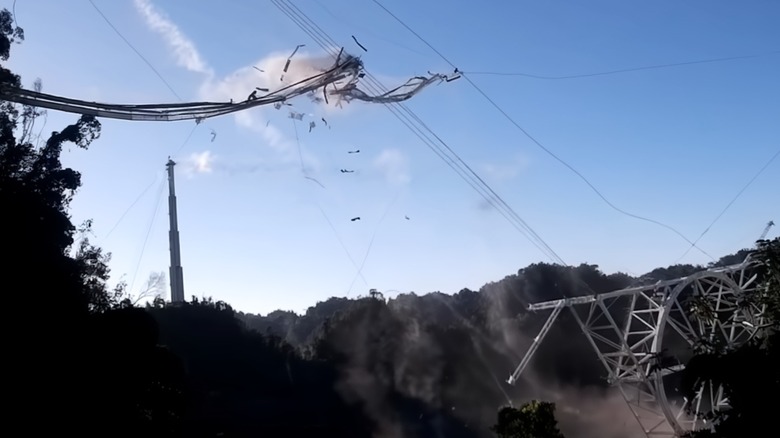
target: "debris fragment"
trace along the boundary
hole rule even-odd
[[[303,113],[299,113],[292,111],[289,114],[289,118],[296,120],[302,120],[304,115]]]
[[[354,173],[354,170],[341,169],[340,172],[343,173]]]
[[[461,78],[461,74],[457,73],[457,68],[454,76],[449,76],[445,78],[445,81],[448,82],[448,83]]]
[[[355,217],[351,219],[352,222],[360,220],[361,219],[358,215],[358,217]]]
[[[284,67],[283,70],[284,73],[287,73],[289,67],[291,62],[292,57],[296,54],[299,49],[306,46],[303,44],[299,45],[298,44],[292,53],[287,59]],[[282,75],[282,80],[284,76],[285,75]]]
[[[258,91],[254,90],[249,95],[246,100],[249,101],[257,99],[257,92]]]
[[[317,180],[314,178],[310,177],[306,175],[304,175],[304,178],[313,182],[317,184],[324,189],[325,189],[325,186]]]
[[[300,44],[299,46],[298,44],[292,53],[288,58],[288,59],[293,57],[297,52],[300,48],[305,47],[305,44]]]
[[[307,95],[311,100],[314,103],[318,104],[322,102],[323,98],[316,95],[314,91],[310,91],[312,92],[307,93]],[[327,99],[327,95],[324,90],[324,87],[323,90],[323,94],[325,99]]]
[[[440,74],[431,74],[429,77],[417,76],[410,79],[403,84],[381,94],[372,96],[367,94],[357,87],[357,81],[354,81],[334,90],[329,91],[330,94],[339,96],[341,100],[348,103],[353,100],[359,100],[367,102],[387,104],[388,103],[397,103],[405,101],[409,99],[433,83],[438,83],[446,81],[448,76]],[[360,72],[356,75],[359,78],[363,77],[364,72]],[[457,79],[457,77],[450,79],[453,80]]]
[[[405,219],[407,220],[411,220],[410,219],[409,217],[405,215]]]
[[[367,52],[367,49],[358,41],[354,35],[352,35],[352,38],[358,46],[366,52]]]
[[[350,151],[348,151],[348,154],[360,153],[360,152],[359,148],[358,150]]]
[[[261,69],[257,68],[259,67],[254,66],[252,67],[260,72],[263,72],[264,74],[265,71]]]
[[[268,88],[256,87],[256,90],[259,91],[264,92],[268,92],[269,90]]]
[[[211,133],[211,142],[214,142],[217,135],[216,130],[215,132],[212,128]]]
[[[309,132],[310,132],[316,127],[316,123],[313,121],[312,120],[309,124]]]

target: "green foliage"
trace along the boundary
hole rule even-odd
[[[506,396],[493,371],[515,367],[508,333],[515,334],[527,323],[541,324],[525,310],[528,302],[620,289],[635,280],[625,275],[604,275],[597,266],[584,264],[574,268],[537,263],[477,292],[465,290],[455,294],[404,295],[388,300],[374,289],[363,300],[331,299],[310,308],[304,316],[279,311],[267,316],[239,315],[225,302],[194,298],[188,303],[169,304],[158,296],[144,309],[136,308],[122,285],[109,289],[109,254],[89,243],[90,220],[76,228],[69,214],[70,204],[81,184],[81,174],[61,164],[62,148],[69,143],[86,150],[100,136],[101,124],[92,116],[82,116],[72,124],[46,137],[34,124],[45,113],[33,107],[2,102],[0,106],[0,223],[6,233],[4,271],[12,274],[8,290],[36,317],[33,324],[15,321],[7,347],[10,380],[6,386],[8,430],[18,427],[24,435],[46,434],[54,424],[58,434],[84,436],[312,436],[376,437],[378,424],[397,426],[399,436],[473,437],[476,423],[483,432],[496,404]],[[730,415],[722,424],[745,424],[766,413],[755,401],[765,399],[759,392],[771,390],[771,369],[777,362],[777,349],[770,341],[734,352],[699,357],[701,365],[689,367],[728,383],[737,415]],[[567,384],[600,384],[600,365],[580,360],[591,353],[574,323],[563,316],[538,352],[535,365],[538,376]],[[501,437],[560,438],[552,403],[531,402],[520,409],[502,408],[494,431]],[[6,9],[0,12],[0,59],[8,60],[12,46],[25,38]],[[778,255],[775,244],[764,247],[767,291],[778,289]],[[0,87],[21,87],[21,79],[0,65]],[[661,277],[684,275],[701,267],[677,266],[654,272]],[[774,321],[778,321],[778,294],[761,295]],[[32,86],[39,91],[43,84],[37,79]]]
[[[555,403],[532,401],[525,404],[518,409],[511,407],[504,407],[498,412],[498,423],[490,428],[499,438],[563,438],[563,434],[559,431],[555,417]]]
[[[373,424],[363,415],[359,406],[347,406],[336,391],[337,372],[332,365],[324,361],[304,359],[293,347],[277,337],[269,336],[247,329],[230,306],[221,301],[193,298],[187,303],[166,303],[161,298],[148,305],[147,310],[159,324],[161,341],[173,352],[184,359],[189,389],[189,412],[186,418],[185,436],[225,436],[242,437],[265,436],[313,436],[372,437]]]
[[[18,106],[5,102],[0,105],[0,203],[5,211],[0,217],[0,226],[6,232],[3,266],[9,291],[35,317],[33,324],[24,324],[25,318],[18,319],[7,344],[7,374],[14,376],[3,389],[8,401],[6,427],[24,435],[46,434],[53,424],[61,435],[96,436],[176,436],[184,410],[182,368],[177,357],[158,345],[157,325],[144,310],[128,307],[122,286],[109,291],[109,255],[89,243],[91,220],[76,228],[68,211],[73,197],[82,183],[78,171],[63,166],[60,159],[63,147],[69,143],[86,150],[100,135],[101,124],[93,116],[83,116],[62,130],[53,132],[44,140],[33,135],[34,121],[44,113],[29,106]],[[23,39],[23,31],[14,27],[12,15],[5,9],[0,14],[0,59],[8,59],[11,45]],[[1,67],[0,87],[19,86],[19,77]],[[40,90],[40,81],[36,81],[35,88]]]
[[[7,9],[3,9],[0,13],[0,60],[7,61],[10,55],[11,46],[15,43],[21,43],[24,39],[24,30],[15,25],[14,18],[12,14]],[[21,84],[19,77],[0,65],[0,86],[10,86],[17,87]],[[4,107],[9,104],[3,104]]]
[[[7,102],[0,105],[0,205],[13,210],[13,214],[3,214],[0,225],[11,232],[7,248],[16,254],[5,266],[11,272],[22,272],[29,269],[30,261],[35,260],[35,269],[42,274],[31,278],[29,286],[37,290],[38,305],[66,312],[103,312],[119,304],[118,290],[110,291],[106,287],[109,271],[107,266],[110,256],[90,244],[86,237],[76,242],[77,233],[85,236],[89,232],[90,222],[85,223],[79,231],[71,222],[68,210],[75,193],[81,185],[81,176],[77,171],[62,166],[60,156],[64,145],[70,143],[86,150],[100,135],[101,124],[92,116],[82,116],[74,123],[59,131],[54,132],[41,144],[34,144],[32,131],[35,121],[43,113],[28,106],[18,107]],[[0,12],[0,57],[7,60],[11,45],[24,39],[24,32],[13,24],[13,17],[6,9]],[[0,86],[10,86],[5,80]],[[40,81],[36,81],[36,88],[40,88]]]
[[[701,344],[698,353],[687,365],[680,388],[690,398],[700,383],[710,381],[716,385],[722,385],[729,402],[729,409],[716,412],[709,420],[715,425],[714,431],[702,431],[689,434],[689,438],[736,438],[748,436],[775,436],[778,430],[774,418],[776,407],[769,401],[780,392],[780,304],[780,237],[770,241],[759,241],[753,256],[760,264],[758,271],[760,286],[750,297],[745,297],[745,303],[764,307],[766,320],[761,335],[744,344],[735,347],[723,345]]]

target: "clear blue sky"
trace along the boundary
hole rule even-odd
[[[341,111],[308,105],[306,97],[295,103],[316,118],[326,116],[331,128],[297,125],[308,167],[325,189],[301,178],[292,123],[284,110],[263,109],[247,115],[209,120],[199,127],[177,155],[194,122],[150,123],[103,120],[103,136],[88,151],[68,150],[64,161],[82,172],[84,185],[73,204],[74,222],[94,218],[95,242],[113,253],[113,276],[140,287],[149,273],[168,269],[167,215],[164,197],[152,221],[168,154],[179,160],[177,183],[186,295],[210,295],[245,311],[265,313],[278,308],[299,311],[331,296],[345,296],[357,272],[318,207],[325,211],[352,258],[360,265],[374,235],[362,278],[354,282],[350,296],[366,293],[369,287],[386,291],[453,292],[499,279],[545,257],[494,210],[484,209],[482,199],[382,106],[354,102]],[[531,134],[581,172],[620,208],[667,223],[694,240],[780,146],[780,53],[756,58],[565,80],[545,80],[522,77],[472,76],[473,80]],[[464,71],[521,72],[540,75],[570,75],[722,57],[762,54],[780,49],[780,2],[678,1],[415,2],[385,0],[385,5]],[[638,274],[675,261],[689,245],[672,231],[616,213],[570,171],[535,146],[462,80],[430,87],[407,104],[505,199],[568,264],[595,263],[607,272],[622,271]],[[307,44],[302,55],[323,55],[315,43],[269,2],[155,0],[94,2],[186,101],[215,96],[219,84],[238,70],[285,57],[298,44]],[[14,48],[9,65],[29,87],[37,76],[42,78],[45,92],[88,100],[118,103],[176,102],[177,98],[86,1],[35,0],[16,2],[17,22],[26,30],[26,42]],[[366,68],[389,86],[428,71],[449,72],[451,67],[372,2],[320,1],[295,3],[348,51],[362,55]],[[700,241],[701,248],[717,257],[751,244],[769,219],[780,220],[780,160],[776,160]],[[45,130],[59,129],[77,116],[50,111]],[[193,171],[193,155],[209,153],[211,172]],[[693,249],[683,261],[704,264],[710,259]],[[241,100],[251,90],[223,87]],[[120,217],[150,183],[151,187],[120,222]],[[351,40],[353,34],[369,50],[364,54]],[[151,230],[142,258],[141,251],[147,229]],[[357,170],[342,176],[340,168]]]

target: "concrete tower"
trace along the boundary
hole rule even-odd
[[[181,256],[178,226],[177,205],[175,192],[174,171],[175,162],[169,158],[166,165],[169,185],[169,214],[170,226],[169,235],[170,257],[170,272],[171,302],[184,302],[183,271],[181,264]]]

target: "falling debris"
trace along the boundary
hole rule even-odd
[[[306,175],[304,175],[304,178],[313,182],[317,184],[324,189],[325,189],[325,186],[317,180],[314,178],[310,177]]]
[[[325,117],[321,118],[322,122],[327,126],[329,127],[329,126],[328,122],[323,118]]]
[[[0,89],[0,100],[37,106],[81,114],[85,107],[100,111],[103,117],[137,121],[154,121],[203,120],[265,105],[273,105],[278,109],[293,98],[322,90],[329,103],[339,107],[354,100],[383,104],[401,102],[410,98],[432,83],[444,81],[455,78],[438,74],[427,77],[418,76],[391,90],[377,95],[370,95],[359,87],[361,78],[365,75],[364,65],[361,59],[342,51],[335,64],[316,74],[294,83],[259,95],[255,93],[253,97],[239,102],[188,102],[172,104],[97,104],[93,102],[80,101],[20,88],[8,87]]]
[[[309,93],[308,96],[313,103],[318,104],[322,103],[324,101],[327,103],[325,92],[323,87],[323,93],[325,97],[325,98],[317,96],[314,92]]]
[[[354,35],[352,35],[352,38],[358,46],[366,52],[367,52],[367,49],[358,41]]]
[[[411,220],[410,219],[409,217],[405,215],[405,219],[407,220]]]
[[[343,173],[354,173],[354,170],[341,169],[340,172]]]
[[[257,91],[255,90],[256,91],[252,91],[247,98],[247,101],[249,101],[257,99]]]
[[[255,66],[252,67],[260,72],[264,73],[265,71]]]
[[[351,219],[352,222],[357,221],[362,219],[358,216],[359,217],[355,217]]]
[[[256,87],[256,90],[259,91],[264,92],[268,92],[269,90],[268,88]]]
[[[216,130],[215,132],[212,128],[211,133],[211,142],[214,142],[217,135]]]
[[[266,126],[266,128],[269,126],[270,122],[270,120],[268,120],[265,126]]]
[[[348,151],[348,154],[351,154],[360,153],[360,150],[359,149],[352,151]]]
[[[292,57],[296,54],[299,49],[306,46],[303,44],[299,45],[298,44],[292,53],[287,59],[284,67],[283,70],[284,73],[287,73],[289,67],[291,62]],[[281,80],[283,80],[284,76],[283,74]]]
[[[410,79],[403,84],[379,95],[371,96],[357,88],[357,81],[353,81],[348,83],[342,87],[330,91],[330,94],[339,96],[348,103],[354,99],[372,103],[382,103],[382,104],[403,102],[409,99],[433,83],[458,79],[454,76],[451,80],[448,76],[440,74],[432,74],[429,77],[417,76]],[[363,77],[364,73],[360,71],[357,76],[359,78]]]
[[[447,82],[451,82],[460,78],[461,74],[457,68],[455,68],[453,75],[449,76],[443,76],[446,83]],[[428,74],[432,76],[435,76],[435,74],[429,71],[428,70]]]
[[[316,127],[316,123],[313,121],[312,120],[309,124],[309,132],[310,132]]]
[[[302,120],[305,114],[301,113],[296,113],[298,112],[291,111],[289,114],[289,118],[296,120]]]

